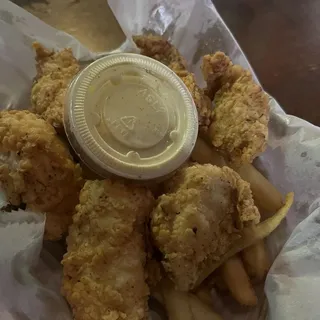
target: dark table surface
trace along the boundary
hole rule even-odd
[[[320,125],[320,21],[320,1],[314,0],[213,0],[218,10],[238,41],[247,56],[264,88],[277,99],[286,112],[303,118],[315,124]],[[110,49],[120,44],[123,39],[120,30],[104,0],[13,0],[18,4],[22,6],[46,22],[75,36],[86,45],[95,50]]]
[[[247,56],[259,79],[266,90],[277,99],[286,112],[305,119],[320,127],[320,1],[314,0],[212,0]]]

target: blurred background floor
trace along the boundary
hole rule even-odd
[[[287,112],[305,119],[320,126],[320,90],[319,86],[320,74],[320,1],[312,0],[297,1],[287,0],[213,0],[218,10],[238,41],[247,56],[264,88],[275,97]],[[17,4],[23,7],[50,25],[74,35],[85,45],[94,50],[108,50],[118,47],[123,41],[123,35],[107,4],[107,0],[12,0]]]
[[[24,8],[50,25],[73,35],[85,45],[95,51],[106,51],[114,49],[120,46],[125,40],[121,29],[113,15],[111,10],[108,5],[107,0],[11,0],[11,1]]]

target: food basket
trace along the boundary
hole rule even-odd
[[[225,319],[266,319],[268,313],[269,319],[317,319],[320,312],[313,298],[319,293],[319,271],[314,267],[320,256],[318,230],[320,211],[319,207],[320,183],[320,129],[301,119],[286,114],[274,99],[270,97],[271,117],[269,127],[269,137],[267,151],[253,163],[283,195],[291,191],[295,192],[295,201],[285,221],[267,240],[269,251],[275,261],[268,275],[264,286],[257,288],[260,304],[253,309],[241,308],[228,299],[222,299],[214,293],[214,308]],[[119,48],[112,52],[92,52],[69,34],[54,29],[24,10],[6,0],[2,0],[0,6],[0,65],[2,71],[0,77],[0,100],[2,109],[30,109],[30,91],[36,72],[32,43],[37,40],[49,48],[57,50],[67,47],[71,47],[76,58],[85,65],[99,57],[118,52],[138,52],[131,39],[134,34],[153,34],[162,35],[177,47],[188,63],[189,70],[195,74],[199,86],[205,86],[200,71],[201,58],[209,52],[222,51],[229,55],[233,62],[240,65],[254,73],[249,63],[234,38],[209,0],[146,0],[142,1],[110,0],[108,2],[127,39]],[[48,242],[42,243],[45,219],[28,212],[24,212],[19,215],[13,213],[0,221],[0,236],[3,249],[0,250],[0,262],[1,268],[0,287],[7,290],[0,290],[0,319],[15,319],[24,316],[31,319],[72,319],[68,306],[60,294],[60,285],[62,269],[59,263],[65,250],[63,242],[54,243]],[[152,312],[151,316],[157,319],[158,315]]]

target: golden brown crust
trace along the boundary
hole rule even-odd
[[[212,140],[213,145],[223,152],[227,159],[237,165],[245,163],[250,163],[261,153],[266,149],[268,134],[269,110],[268,98],[260,86],[253,83],[250,76],[242,76],[230,87],[226,86],[221,89],[216,96],[214,101],[216,106],[214,110],[212,123],[209,130],[209,134]]]
[[[198,115],[199,126],[201,130],[206,131],[211,123],[212,119],[212,105],[211,101],[209,97],[205,95],[203,89],[199,88],[196,84],[196,80],[195,79],[194,74],[190,73],[188,75],[180,77],[186,86],[189,90],[192,96],[195,103],[197,109]]]
[[[63,259],[62,263],[64,267],[63,292],[72,308],[75,320],[86,320],[115,319],[138,320],[147,318],[147,302],[149,291],[145,281],[145,248],[143,231],[145,220],[153,206],[153,198],[150,192],[143,188],[125,186],[122,182],[113,182],[109,180],[103,181],[88,181],[82,190],[80,196],[80,203],[76,208],[76,213],[73,218],[73,223],[70,228],[67,240],[68,250]]]
[[[198,87],[194,75],[187,70],[187,64],[176,48],[166,40],[160,36],[146,35],[138,36],[133,37],[134,40],[139,49],[141,49],[141,54],[148,56],[161,62],[174,71],[183,81],[189,90],[194,100],[198,113],[199,126],[201,130],[206,131],[211,122],[212,110],[212,105],[210,99],[205,95],[204,90]]]
[[[159,61],[164,64],[177,73],[182,72],[182,73],[187,72],[187,65],[185,59],[181,56],[179,52],[171,43],[160,36],[148,35],[140,35],[138,36],[134,36],[133,39],[135,43],[141,51],[141,54],[152,58]]]
[[[67,148],[57,135],[53,127],[45,121],[29,111],[1,111],[0,116],[0,181],[10,203],[16,206],[26,202],[27,207],[35,211],[47,214],[45,238],[52,240],[59,239],[67,230],[74,208],[78,201],[78,195],[82,185],[81,172],[80,167],[74,163]]]
[[[31,100],[34,112],[38,114],[56,128],[60,132],[63,128],[63,113],[65,94],[70,83],[74,76],[78,73],[80,68],[78,62],[74,57],[71,49],[64,49],[59,52],[50,51],[42,46],[42,45],[36,42],[33,46],[36,52],[37,70],[37,75],[32,89]]]
[[[228,56],[227,57],[224,53],[219,51],[214,54],[209,54],[204,56],[201,67],[202,72],[205,80],[207,84],[206,93],[212,101],[217,92],[223,85],[227,83],[232,84],[244,71],[242,67],[238,65],[234,65]]]
[[[202,70],[208,86],[207,90],[211,96],[215,94],[214,99],[215,107],[213,111],[212,123],[208,133],[213,145],[218,148],[226,157],[230,161],[236,165],[240,165],[244,163],[251,163],[253,159],[265,150],[268,137],[269,105],[269,101],[268,97],[261,87],[254,82],[249,71],[245,70],[241,66],[233,65],[229,58],[219,51],[217,54],[207,55],[203,58]]]
[[[232,244],[240,238],[239,230],[246,224],[259,222],[260,216],[258,210],[254,205],[250,188],[248,183],[242,180],[238,174],[229,168],[225,167],[221,168],[210,165],[195,165],[179,171],[172,180],[168,182],[167,187],[168,193],[160,197],[157,205],[152,214],[152,233],[155,243],[163,255],[163,266],[179,289],[185,291],[192,289],[201,273],[212,260],[217,260],[228,251]]]

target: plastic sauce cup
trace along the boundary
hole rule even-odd
[[[67,136],[74,150],[82,161],[92,170],[102,177],[108,177],[112,174],[135,180],[149,180],[168,175],[182,165],[189,157],[196,141],[198,130],[198,123],[197,112],[191,94],[181,80],[174,72],[158,61],[138,54],[122,53],[107,56],[95,61],[79,73],[72,82],[67,92],[64,116],[64,124]]]

